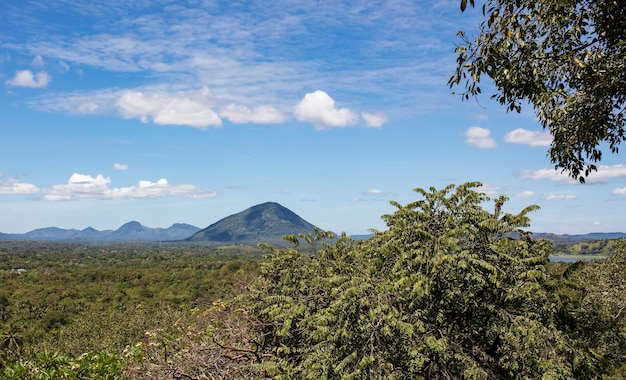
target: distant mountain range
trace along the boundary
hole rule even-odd
[[[314,232],[314,226],[280,204],[272,202],[266,202],[227,217],[203,229],[187,224],[174,224],[168,228],[149,228],[136,221],[128,222],[116,230],[110,230],[100,231],[90,227],[81,230],[52,227],[38,229],[22,234],[10,234],[0,233],[0,240],[23,240],[69,242],[145,242],[170,241],[205,242],[223,245],[243,244],[248,245],[255,245],[261,242],[276,245],[286,244],[282,236],[291,234],[310,233]]]
[[[177,223],[167,228],[152,228],[146,227],[135,221],[128,222],[116,230],[107,230],[101,231],[88,227],[82,230],[51,227],[38,229],[22,234],[12,234],[0,233],[0,240],[22,240],[67,242],[71,241],[90,242],[147,242],[170,241],[205,242],[223,245],[231,245],[235,244],[254,245],[263,242],[274,245],[281,245],[285,244],[282,236],[291,234],[312,233],[314,229],[314,225],[308,222],[290,210],[275,202],[267,202],[249,208],[241,212],[229,216],[203,229],[194,226],[189,224]],[[626,233],[614,232],[616,233],[594,233],[579,235],[560,235],[548,233],[534,233],[533,237],[549,239],[556,244],[573,244],[586,240],[596,240],[626,238]],[[366,239],[371,235],[358,235],[354,239]]]
[[[200,230],[200,228],[187,224],[176,223],[168,228],[155,228],[145,227],[135,220],[122,225],[118,230],[107,230],[101,231],[88,227],[82,230],[72,229],[63,229],[55,227],[40,228],[23,234],[8,234],[0,233],[0,239],[9,240],[59,241],[111,242],[150,241],[158,241],[181,240],[186,238]]]

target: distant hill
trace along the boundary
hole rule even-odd
[[[564,234],[562,235],[550,233],[533,233],[533,238],[541,238],[549,240],[556,245],[563,245],[567,246],[577,244],[585,241],[602,240],[608,240],[626,238],[626,233],[616,232],[611,233],[593,233],[572,235]]]
[[[275,202],[267,202],[249,208],[245,210],[222,219],[206,228],[199,231],[185,240],[191,242],[208,242],[220,244],[234,244],[255,245],[262,242],[274,245],[283,245],[287,244],[281,237],[285,235],[304,233],[304,234],[313,233],[315,227],[290,210]]]
[[[182,240],[190,236],[200,230],[200,228],[187,224],[176,223],[168,228],[155,228],[145,227],[136,221],[132,221],[125,224],[116,230],[107,230],[101,231],[88,227],[82,230],[70,229],[63,229],[55,227],[50,227],[38,229],[22,234],[4,234],[0,233],[0,239],[9,240],[59,241],[111,242],[129,242]]]

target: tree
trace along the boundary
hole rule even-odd
[[[601,160],[604,146],[615,154],[625,138],[626,104],[626,4],[620,0],[595,1],[563,0],[552,1],[542,0],[486,0],[482,8],[485,19],[480,25],[478,35],[472,40],[463,32],[459,32],[463,42],[457,47],[457,69],[448,81],[450,86],[462,85],[466,88],[462,94],[465,100],[482,92],[478,84],[484,75],[492,79],[497,89],[494,98],[510,110],[520,111],[522,104],[529,102],[533,107],[541,125],[551,133],[553,140],[548,152],[554,166],[582,182],[593,171],[597,170],[596,163]],[[461,0],[461,10],[465,11],[468,1]],[[474,7],[474,0],[469,0],[469,4]]]
[[[502,212],[506,197],[496,198],[493,213],[481,208],[489,197],[473,189],[480,183],[467,183],[458,187],[451,185],[443,189],[416,190],[422,199],[405,205],[392,202],[398,210],[384,217],[389,229],[377,232],[368,240],[354,241],[344,235],[333,244],[327,243],[315,254],[305,254],[292,249],[276,250],[262,269],[262,274],[239,301],[250,323],[250,345],[267,374],[287,378],[369,378],[416,379],[480,378],[484,379],[545,378],[587,378],[597,374],[593,356],[585,347],[574,348],[569,336],[558,328],[559,300],[548,287],[546,267],[552,244],[545,240],[535,240],[524,228],[529,226],[528,213],[538,208],[531,205],[516,215]],[[329,236],[324,235],[310,240],[325,240]]]
[[[595,260],[574,271],[569,277],[577,282],[582,291],[578,307],[572,310],[571,314],[575,317],[575,330],[574,334],[582,344],[588,347],[601,356],[602,366],[608,368],[616,368],[616,373],[610,378],[625,378],[620,376],[626,375],[626,276],[626,240],[620,240],[615,246],[614,250],[608,258],[603,260]]]

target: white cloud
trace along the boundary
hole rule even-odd
[[[365,201],[369,199],[370,200],[381,200],[387,197],[393,197],[395,194],[392,192],[385,192],[377,188],[372,188],[365,191],[358,193],[359,198],[354,198],[353,201]],[[368,197],[370,198],[365,198]]]
[[[622,187],[624,188],[617,188],[612,190],[611,193],[611,194],[618,195],[626,195],[626,187]]]
[[[108,185],[112,182],[109,177],[105,178],[100,174],[95,177],[95,178],[88,175],[74,173],[69,179],[67,184],[55,185],[48,189],[45,189],[44,199],[53,201],[83,198],[97,198],[102,197],[109,189]]]
[[[369,127],[378,128],[382,127],[388,120],[387,116],[381,113],[374,114],[365,112],[361,112],[361,116],[365,122]]]
[[[82,199],[106,199],[139,198],[179,197],[190,198],[205,198],[214,197],[218,194],[212,190],[199,188],[193,185],[186,184],[178,185],[171,185],[167,180],[163,178],[155,182],[143,180],[139,181],[137,185],[133,186],[114,188],[110,187],[111,179],[104,177],[100,174],[95,177],[88,175],[74,173],[69,179],[67,184],[55,185],[50,188],[42,190],[45,194],[43,199],[51,201]]]
[[[561,172],[554,169],[540,169],[535,171],[527,170],[522,172],[518,174],[518,177],[525,179],[542,180],[542,179],[554,181],[568,181],[574,183],[578,183],[566,175],[566,174]]]
[[[211,126],[218,127],[222,125],[221,119],[211,108],[214,102],[213,98],[208,88],[204,87],[198,91],[179,92],[175,94],[162,93],[158,92],[152,93],[146,93],[136,90],[124,92],[117,101],[116,106],[125,118],[138,118],[144,122],[151,121],[156,124],[167,125],[185,125],[203,129]]]
[[[51,81],[51,77],[44,71],[38,72],[35,79],[35,74],[29,70],[22,70],[20,71],[16,71],[15,76],[11,79],[5,82],[5,84],[11,86],[20,87],[41,88],[46,86]]]
[[[524,191],[523,191],[516,194],[517,197],[524,198],[534,197],[537,194],[533,191],[528,190]]]
[[[337,108],[333,99],[324,91],[318,90],[312,93],[307,93],[301,101],[295,107],[294,115],[297,120],[314,124],[316,129],[324,129],[336,127],[344,127],[355,124],[358,120],[358,115],[353,111],[347,108]]]
[[[618,164],[616,165],[599,165],[597,168],[597,172],[592,172],[586,179],[586,183],[604,183],[613,178],[626,177],[626,164]],[[534,171],[524,171],[519,174],[519,177],[523,179],[545,179],[555,181],[564,181],[569,182],[572,184],[577,184],[578,182],[570,177],[565,173],[552,169],[541,169]]]
[[[282,113],[273,107],[269,106],[258,106],[252,109],[242,105],[229,104],[220,110],[220,116],[229,120],[234,123],[246,123],[269,124],[278,124],[283,122],[287,119]]]
[[[568,194],[543,194],[541,197],[546,200],[572,200],[577,198],[577,196],[576,195]]]
[[[115,163],[114,162],[113,168],[117,170],[128,170],[129,168],[129,166],[125,164]]]
[[[521,129],[516,129],[508,133],[504,136],[504,141],[510,143],[520,144],[527,145],[533,147],[546,147],[550,145],[552,141],[552,137],[550,133],[545,131],[531,131],[519,128]]]
[[[0,195],[27,195],[36,194],[40,192],[40,190],[37,186],[19,181],[19,180],[11,178],[3,179],[0,171]]]
[[[619,164],[615,165],[599,165],[596,172],[592,172],[588,178],[587,177],[587,182],[591,183],[598,182],[605,182],[609,179],[614,178],[626,177],[626,164]]]
[[[464,135],[467,137],[466,142],[467,143],[482,149],[487,149],[494,148],[498,145],[490,136],[491,133],[489,129],[474,126],[467,129]]]

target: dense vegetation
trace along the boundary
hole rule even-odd
[[[611,245],[608,259],[589,262],[549,263],[553,245],[547,240],[535,239],[527,230],[534,205],[514,214],[506,212],[506,197],[495,198],[491,212],[483,208],[490,200],[476,189],[478,182],[441,189],[416,189],[420,199],[406,205],[393,203],[398,210],[383,217],[389,227],[360,242],[322,230],[310,235],[286,236],[294,248],[265,247],[270,252],[262,261],[258,249],[247,247],[214,247],[197,245],[125,246],[44,245],[7,242],[0,246],[1,265],[2,356],[1,379],[51,379],[116,378],[147,379],[178,378],[340,378],[439,379],[462,378],[501,379],[545,378],[558,379],[624,378],[626,374],[626,240]]]
[[[485,0],[482,6],[483,19],[475,36],[459,32],[463,42],[457,47],[457,69],[449,81],[450,86],[464,86],[463,99],[481,94],[480,81],[486,77],[491,79],[497,90],[492,97],[509,110],[520,111],[522,106],[532,105],[539,122],[553,136],[548,154],[555,167],[584,182],[586,176],[596,169],[596,163],[601,161],[603,151],[617,153],[620,145],[626,138],[626,7],[623,1],[555,0]],[[465,10],[468,4],[475,6],[475,0],[461,0],[461,9]]]
[[[116,246],[0,241],[0,328],[1,338],[0,363],[6,364],[22,360],[31,360],[35,363],[43,362],[53,369],[63,364],[70,368],[81,363],[85,365],[97,357],[121,369],[120,356],[127,347],[145,340],[145,333],[170,314],[204,306],[226,296],[234,283],[254,274],[261,256],[259,249],[248,247],[219,247],[185,244],[137,245],[114,245]],[[22,378],[18,370],[16,378]]]

